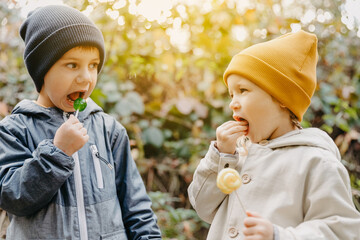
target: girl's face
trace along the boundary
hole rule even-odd
[[[67,52],[54,64],[46,74],[44,78],[44,82],[37,101],[38,104],[45,107],[56,107],[66,112],[73,112],[74,110],[73,103],[79,96],[85,99],[89,97],[93,90],[97,82],[98,66],[100,62],[99,52],[97,48],[91,47],[76,47]]]
[[[289,115],[289,111],[270,95],[255,84],[248,80],[238,75],[232,74],[227,78],[229,93],[232,100],[229,105],[233,112],[233,116],[235,120],[240,120],[248,122],[248,131],[247,135],[253,143],[257,143],[263,140],[273,139],[295,129],[295,128],[291,122]]]

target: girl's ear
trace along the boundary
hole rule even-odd
[[[274,97],[271,95],[272,100],[278,104],[279,104],[280,107],[286,109],[288,108],[282,103]]]
[[[287,108],[284,104],[280,103],[280,107],[283,108]]]

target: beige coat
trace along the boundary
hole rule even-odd
[[[219,154],[212,143],[206,156],[201,161],[194,175],[193,181],[190,185],[188,191],[191,204],[203,220],[211,224],[207,239],[212,240],[243,239],[242,229],[245,215],[237,198],[235,192],[228,195],[223,194],[216,186],[217,173],[227,165],[238,170],[242,178],[243,184],[236,190],[245,208],[257,212],[265,218],[270,220],[278,231],[280,240],[360,240],[360,214],[355,208],[353,203],[349,178],[347,171],[341,163],[339,151],[330,137],[323,131],[313,128],[292,131],[276,139],[248,146],[249,154],[245,157],[240,157],[236,155]]]
[[[7,215],[5,211],[0,208],[0,239],[5,239],[6,235],[6,230],[9,224],[9,220]]]

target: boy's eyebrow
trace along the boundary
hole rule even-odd
[[[73,57],[66,57],[61,60],[67,61],[70,60],[81,60],[81,58]],[[90,61],[100,61],[100,58],[98,57],[94,58]]]

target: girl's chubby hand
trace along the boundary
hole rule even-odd
[[[269,221],[261,217],[261,216],[254,212],[247,211],[246,213],[248,217],[245,218],[244,222],[245,228],[243,229],[243,233],[245,237],[244,240],[273,240],[273,224]]]
[[[89,137],[87,134],[87,130],[83,127],[83,125],[75,116],[71,115],[68,120],[59,127],[55,134],[54,141],[54,145],[60,149],[69,156],[70,156],[77,151],[83,147],[87,141],[88,141]]]
[[[224,123],[216,129],[217,147],[219,151],[223,153],[234,154],[236,147],[236,142],[238,138],[242,136],[247,134],[248,128],[248,122],[246,121],[229,121]]]

